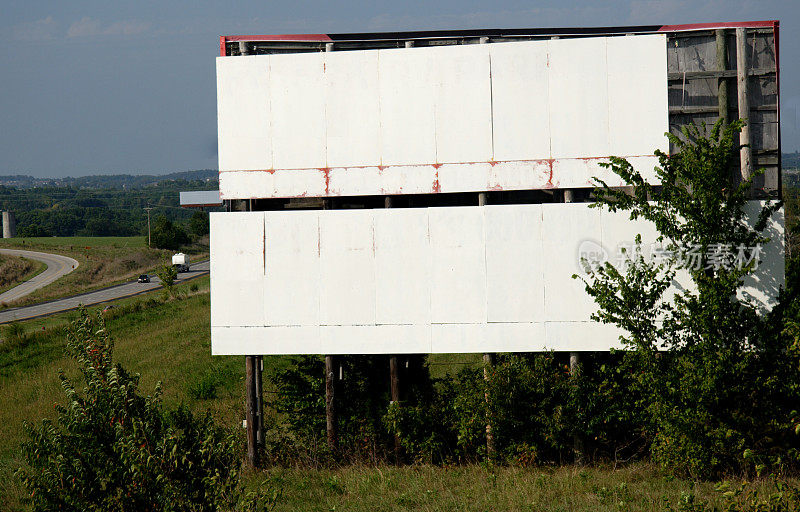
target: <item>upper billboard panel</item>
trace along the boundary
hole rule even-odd
[[[669,150],[664,134],[668,130],[667,55],[665,34],[651,34],[433,47],[260,55],[217,59],[220,190],[223,199],[415,194],[499,190],[590,187],[595,175],[615,186],[617,178],[597,165],[610,155],[623,156],[653,179],[654,149]]]

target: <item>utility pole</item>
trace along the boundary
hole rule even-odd
[[[148,238],[148,248],[152,247],[151,246],[151,233],[150,214],[150,210],[154,209],[154,207],[146,207],[143,209],[147,212],[147,216]]]

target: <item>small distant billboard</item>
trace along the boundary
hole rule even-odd
[[[222,206],[219,190],[215,190],[211,191],[198,191],[180,192],[180,207],[215,207]]]

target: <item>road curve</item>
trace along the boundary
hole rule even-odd
[[[63,276],[68,274],[78,267],[79,262],[72,258],[62,255],[23,250],[11,249],[0,249],[0,254],[31,259],[39,261],[48,266],[45,270],[31,279],[20,284],[8,290],[0,295],[0,303],[6,302],[7,303],[17,300],[53,282]]]
[[[78,295],[29,306],[9,309],[0,311],[0,324],[45,316],[75,309],[82,305],[87,306],[128,297],[154,290],[161,287],[159,279],[155,275],[150,275],[151,283],[129,282]],[[209,272],[210,265],[209,260],[191,264],[191,271],[184,273],[179,273],[176,283],[204,275]]]

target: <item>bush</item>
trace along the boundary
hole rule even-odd
[[[201,237],[209,234],[210,229],[209,226],[209,214],[203,211],[197,211],[193,213],[189,223],[190,232],[196,237]]]
[[[166,295],[174,296],[174,285],[177,278],[177,269],[168,262],[156,267],[156,274],[164,289]]]
[[[339,382],[337,369],[337,414],[340,451],[337,455],[337,460],[374,462],[385,459],[393,441],[383,424],[382,419],[390,400],[388,372],[389,368],[389,356],[337,356],[336,360],[342,365],[344,379]],[[306,452],[294,454],[301,459],[312,464],[324,463],[334,460],[326,445],[324,360],[316,355],[295,358],[290,366],[276,373],[273,383],[278,393],[271,405],[288,427],[274,425],[275,432],[267,432],[267,439],[276,441],[276,446],[268,446],[268,457],[275,461],[286,461],[288,457],[280,451],[287,447],[287,434],[298,441]],[[430,381],[422,356],[409,356],[409,368],[402,365],[402,376],[408,398],[428,397]]]
[[[755,225],[743,216],[752,183],[732,184],[730,173],[740,149],[736,142],[740,121],[724,127],[717,123],[708,135],[694,126],[684,129],[684,139],[669,136],[679,153],[671,156],[658,152],[660,167],[655,169],[662,186],[654,189],[625,159],[613,158],[607,166],[631,186],[632,194],[604,186],[596,190],[597,206],[630,212],[630,219],[643,218],[655,224],[669,256],[661,262],[646,261],[639,247],[623,269],[607,264],[590,272],[585,287],[601,309],[592,317],[598,321],[615,324],[627,332],[621,339],[632,349],[625,362],[639,377],[631,383],[645,399],[646,423],[653,429],[651,455],[667,469],[697,477],[711,477],[744,470],[748,466],[743,457],[745,448],[778,456],[798,444],[783,435],[800,400],[796,385],[800,363],[791,338],[781,333],[787,309],[784,305],[763,316],[754,304],[737,295],[745,277],[753,272],[753,261],[743,266],[710,264],[709,249],[716,246],[752,248],[769,240],[762,235],[767,219],[779,205],[765,205]],[[680,264],[679,256],[693,247],[699,247],[700,265],[687,270],[695,286],[670,297],[667,291]]]
[[[66,400],[66,404],[56,406],[57,421],[43,420],[39,426],[25,425],[29,440],[22,446],[28,465],[19,471],[35,511],[74,510],[91,511],[186,510],[218,510],[234,503],[237,498],[237,478],[238,456],[234,439],[215,425],[210,415],[196,416],[183,406],[173,410],[164,410],[160,398],[160,384],[149,397],[138,394],[138,376],[130,374],[112,360],[113,345],[101,316],[94,318],[82,310],[80,318],[72,323],[67,336],[68,353],[77,361],[86,387],[80,393],[62,372],[60,376]]]
[[[156,218],[151,234],[151,239],[154,247],[164,249],[177,250],[182,246],[189,243],[189,238],[185,231],[178,225],[174,224],[163,215]]]

